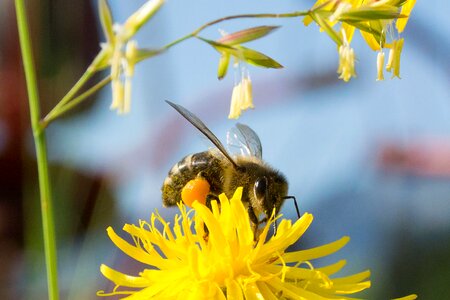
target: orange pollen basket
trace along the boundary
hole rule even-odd
[[[206,204],[206,199],[208,194],[210,190],[210,186],[207,180],[203,178],[195,178],[197,179],[190,180],[183,188],[181,192],[181,196],[182,200],[188,207],[192,207],[193,202],[196,200],[204,205]]]

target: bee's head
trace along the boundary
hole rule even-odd
[[[288,184],[286,178],[281,173],[267,165],[262,161],[254,157],[246,157],[242,156],[237,158],[237,162],[240,167],[237,171],[238,173],[231,177],[228,186],[231,192],[240,186],[244,186],[243,202],[247,202],[251,206],[254,213],[254,217],[258,218],[262,212],[267,218],[271,216],[274,209],[278,215],[282,204],[288,193]],[[256,222],[256,220],[252,220],[252,222]]]
[[[288,185],[286,180],[284,176],[278,172],[274,171],[266,174],[257,178],[253,186],[253,191],[255,202],[259,204],[262,210],[267,217],[270,217],[275,208],[277,215],[280,211],[281,206],[287,194],[288,190]]]

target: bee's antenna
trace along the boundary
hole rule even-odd
[[[300,218],[300,213],[297,202],[295,196],[286,196],[282,198],[285,199],[293,199],[294,201],[294,203],[296,211],[298,218]]]

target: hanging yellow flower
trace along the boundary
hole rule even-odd
[[[117,235],[111,227],[107,229],[108,235],[117,247],[132,258],[149,266],[136,276],[127,275],[102,264],[99,271],[116,285],[111,293],[99,291],[98,296],[125,295],[127,299],[216,299],[337,299],[370,288],[369,271],[343,277],[329,278],[345,266],[345,260],[320,268],[315,268],[311,261],[331,254],[339,250],[350,240],[346,236],[337,241],[321,246],[305,250],[286,252],[287,247],[297,242],[312,222],[313,215],[306,213],[294,223],[284,218],[280,221],[275,235],[268,238],[271,225],[275,222],[275,217],[270,218],[256,241],[247,212],[241,200],[242,188],[238,188],[230,200],[223,194],[219,196],[220,206],[213,200],[211,210],[198,202],[193,203],[193,210],[188,211],[184,205],[180,204],[181,215],[175,216],[173,224],[168,223],[157,213],[152,214],[150,223],[141,220],[139,226],[125,224],[123,230],[132,236],[135,244],[130,244]]]
[[[99,9],[102,28],[106,38],[106,42],[101,44],[102,50],[93,65],[93,71],[97,71],[109,66],[111,67],[111,77],[112,95],[113,99],[111,104],[110,109],[115,110],[120,114],[126,114],[130,112],[131,104],[131,81],[134,74],[135,65],[138,61],[155,54],[156,52],[143,49],[138,49],[137,42],[131,39],[136,33],[160,8],[164,4],[165,0],[149,0],[144,4],[126,20],[124,24],[113,24],[112,15],[106,0],[99,0]]]
[[[319,25],[320,29],[328,34],[338,47],[340,62],[338,72],[344,81],[349,81],[351,77],[355,77],[354,66],[354,52],[350,45],[351,45],[355,30],[359,30],[363,38],[369,47],[374,51],[379,51],[377,58],[377,81],[384,79],[381,66],[381,61],[384,61],[384,55],[383,48],[390,48],[390,59],[386,68],[387,72],[392,70],[393,76],[400,78],[400,56],[403,43],[403,39],[400,39],[400,35],[404,30],[416,1],[417,0],[336,0],[332,1],[322,0],[317,0],[307,16],[306,15],[303,21],[306,26],[314,21]]]
[[[242,112],[250,108],[254,108],[253,102],[253,98],[252,85],[250,77],[245,67],[241,67],[241,71],[240,80],[234,87],[232,93],[230,108],[230,112],[228,118],[231,119],[238,119]]]

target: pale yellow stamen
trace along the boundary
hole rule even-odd
[[[355,64],[355,56],[353,48],[351,48],[348,40],[346,34],[345,30],[342,30],[343,42],[338,51],[339,55],[339,66],[337,71],[340,75],[339,78],[347,82],[349,81],[351,77],[356,77],[355,68],[354,70]]]
[[[228,118],[233,119],[238,119],[244,109],[245,110],[249,108],[254,108],[253,102],[252,83],[249,75],[243,72],[242,79],[238,84],[234,86],[232,93],[230,108],[230,112]]]
[[[355,57],[354,50],[348,44],[344,44],[339,47],[339,59],[340,57],[339,66],[337,71],[340,75],[339,78],[342,79],[347,82],[349,81],[351,77],[355,77],[356,76],[355,69]]]
[[[124,86],[121,80],[120,79],[112,81],[112,94],[113,100],[110,109],[119,111],[118,112],[118,113],[122,113],[123,112],[124,92]]]
[[[400,63],[401,53],[403,48],[404,40],[402,37],[401,39],[397,40],[394,41],[390,50],[389,55],[388,61],[386,65],[386,70],[389,72],[393,71],[392,72],[392,78],[396,77],[400,78]]]
[[[379,51],[377,57],[377,81],[381,81],[384,80],[384,75],[383,71],[384,67],[385,53],[381,51]]]

